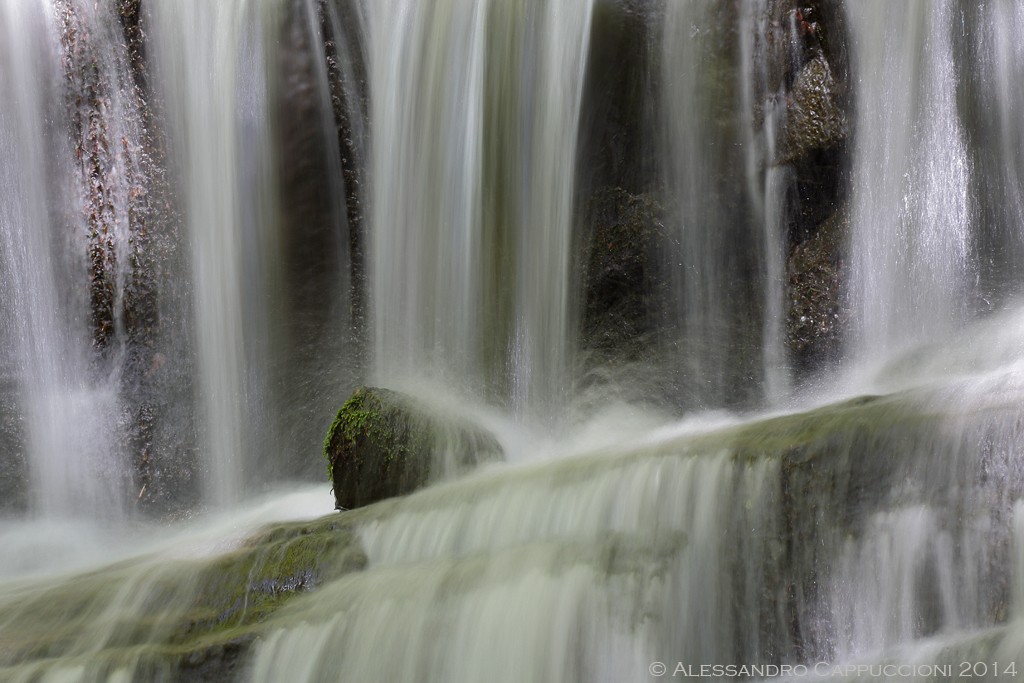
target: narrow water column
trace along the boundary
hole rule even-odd
[[[880,0],[846,3],[851,33],[857,108],[853,157],[852,242],[852,280],[849,288],[856,335],[852,352],[855,357],[867,358],[904,348],[910,343],[932,339],[962,322],[974,279],[969,261],[972,233],[969,187],[972,171],[957,107],[958,70],[951,40],[959,20],[955,4],[947,0],[910,0],[896,4]]]
[[[991,96],[997,99],[999,147],[999,161],[1004,175],[1008,223],[1016,224],[1018,236],[1024,231],[1024,131],[1020,124],[1020,113],[1024,108],[1024,41],[1020,40],[1024,32],[1024,6],[1008,3],[994,2],[985,10],[984,15],[989,17],[994,40],[986,44],[992,51]]]
[[[364,66],[359,12],[355,0],[325,3],[318,0],[286,0],[281,3],[280,46],[273,49],[268,66],[277,85],[269,102],[274,121],[274,156],[280,203],[277,237],[269,241],[279,245],[269,274],[275,280],[262,285],[268,295],[267,329],[271,336],[263,355],[271,360],[267,378],[266,417],[257,470],[263,478],[323,477],[323,433],[353,389],[362,351],[359,336],[361,282],[359,256],[364,146],[362,142]]]
[[[479,383],[479,337],[485,332],[477,315],[484,258],[480,243],[482,216],[480,196],[485,3],[474,0],[436,0],[430,3],[407,0],[375,0],[366,4],[371,133],[369,241],[369,268],[372,330],[374,339],[374,381],[389,384],[424,375],[475,388]]]
[[[370,274],[377,381],[399,383],[413,377],[428,377],[445,385],[512,405],[521,413],[543,414],[568,394],[571,281],[570,254],[579,119],[593,0],[562,2],[463,0],[391,0],[367,4],[372,132]]]
[[[1024,501],[1018,500],[1013,504],[1012,527],[1012,544],[1011,575],[1012,581],[1010,589],[1011,607],[1011,617],[1017,619],[1024,619]]]
[[[961,10],[962,34],[956,35],[957,41],[970,40],[972,63],[962,73],[959,97],[973,168],[977,217],[976,251],[979,270],[979,303],[987,309],[997,309],[1021,292],[1020,264],[1024,258],[1024,131],[1020,124],[1020,113],[1024,108],[1024,43],[1020,38],[1024,33],[1024,5],[988,0],[967,11]]]
[[[786,327],[786,292],[788,232],[786,196],[792,182],[792,170],[785,166],[772,166],[765,170],[763,223],[765,262],[764,266],[765,292],[765,313],[762,331],[762,355],[764,371],[765,398],[769,406],[775,406],[786,400],[791,391],[791,378],[785,345]]]
[[[127,173],[119,151],[111,151],[101,168],[78,168],[82,159],[91,159],[92,149],[78,147],[69,118],[75,115],[88,119],[95,145],[109,144],[107,135],[119,129],[120,100],[114,96],[101,111],[89,110],[90,102],[77,87],[99,87],[79,83],[79,70],[109,85],[117,79],[101,50],[84,63],[71,42],[84,43],[110,26],[101,23],[114,17],[69,3],[5,0],[0,5],[0,85],[7,94],[0,103],[0,258],[4,292],[3,310],[4,366],[19,387],[19,408],[23,417],[30,484],[30,508],[42,515],[118,516],[123,510],[127,482],[119,422],[118,366],[99,363],[88,318],[90,277],[89,263],[90,231],[102,231],[113,250],[126,241],[125,206],[118,203],[117,174]],[[124,278],[108,271],[115,302],[123,288]],[[108,193],[100,208],[90,204],[96,193]]]
[[[764,313],[761,335],[761,348],[765,398],[769,405],[777,404],[790,393],[790,377],[784,344],[786,307],[785,296],[788,231],[786,197],[792,178],[792,171],[780,162],[778,141],[785,127],[786,99],[781,69],[799,70],[802,55],[791,47],[797,42],[786,26],[775,23],[769,0],[758,0],[743,4],[740,22],[740,57],[741,101],[743,114],[743,141],[748,192],[755,220],[761,224],[764,259],[762,266],[764,285],[763,305]]]
[[[153,3],[147,7],[152,15],[155,67],[167,111],[172,156],[180,174],[180,189],[191,244],[193,292],[198,359],[198,383],[204,449],[210,474],[204,496],[212,503],[228,503],[239,499],[246,480],[258,476],[249,466],[261,444],[258,432],[266,391],[269,333],[267,319],[276,254],[277,197],[268,93],[271,89],[268,48],[276,42],[281,3],[271,0],[187,0],[174,3]]]
[[[740,64],[742,40],[735,34],[740,27],[734,12],[716,0],[671,0],[666,3],[660,64],[662,133],[665,138],[660,160],[673,235],[664,252],[664,266],[671,279],[673,301],[664,324],[673,332],[673,365],[679,369],[680,400],[689,408],[711,408],[760,400],[762,382],[751,378],[763,376],[764,297],[760,274],[763,261],[763,225],[753,214],[749,197],[754,194],[762,204],[764,192],[755,171],[763,162],[763,155],[748,156],[750,121],[743,118],[741,103],[744,68],[753,68],[753,55],[747,64]]]
[[[543,3],[529,2],[528,26],[536,27],[534,35],[527,34],[523,70],[527,78],[522,84],[523,122],[527,147],[524,167],[526,190],[519,198],[521,222],[518,227],[517,310],[513,357],[513,403],[518,412],[533,418],[549,414],[571,397],[570,330],[572,326],[572,236],[577,150],[580,134],[580,112],[590,40],[593,0],[549,0]]]

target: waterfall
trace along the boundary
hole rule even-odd
[[[850,296],[855,318],[854,354],[873,357],[947,332],[963,323],[975,276],[971,262],[972,234],[971,165],[956,104],[957,72],[952,35],[960,19],[953,3],[907,2],[894,8],[884,3],[846,3],[850,20],[855,67],[861,75],[857,92],[856,147],[853,154],[852,276]]]
[[[257,421],[266,391],[268,324],[265,313],[279,277],[273,257],[280,249],[274,229],[278,207],[272,154],[268,70],[272,57],[266,45],[273,45],[280,4],[242,0],[213,5],[200,1],[176,5],[152,4],[157,65],[167,105],[173,155],[182,175],[194,281],[194,299],[203,438],[210,473],[208,498],[233,503],[241,495],[246,456],[258,446],[247,438],[247,430]]]
[[[424,373],[444,384],[512,406],[529,417],[541,415],[564,399],[571,377],[573,188],[582,88],[589,36],[591,0],[561,2],[450,0],[430,4],[391,0],[367,6],[372,133],[371,288],[376,377],[391,384]]]
[[[302,432],[287,440],[281,434],[321,428],[330,411],[327,395],[341,401],[349,373],[343,365],[356,359],[350,351],[348,299],[351,289],[343,173],[324,55],[315,46],[324,42],[319,14],[314,2],[240,1],[213,5],[200,1],[182,5],[152,4],[154,63],[167,116],[172,164],[177,173],[190,250],[202,450],[209,473],[204,497],[220,504],[236,502],[248,491],[288,471],[281,454],[297,441],[307,447],[319,441]],[[324,398],[326,406],[313,406],[315,398]]]
[[[786,104],[779,64],[785,64],[795,72],[803,66],[792,13],[782,27],[773,23],[771,3],[755,2],[744,5],[740,23],[740,73],[747,188],[755,219],[761,221],[763,236],[763,282],[762,365],[764,377],[764,395],[769,404],[777,405],[789,395],[789,372],[785,346],[785,303],[786,262],[788,239],[787,201],[793,173],[783,162],[782,138],[785,130]]]
[[[758,658],[760,629],[742,616],[763,609],[761,595],[733,592],[732,573],[772,571],[744,561],[746,555],[763,559],[778,530],[772,462],[747,468],[726,458],[641,458],[574,470],[555,490],[530,476],[476,485],[499,487],[477,504],[449,503],[452,496],[424,498],[361,533],[370,562],[366,573],[325,587],[325,605],[346,606],[304,613],[304,623],[270,634],[256,656],[254,681],[275,681],[288,674],[298,681],[325,681],[338,671],[365,680],[475,681],[540,681],[645,679],[649,663],[671,655],[695,662]],[[738,630],[748,636],[739,643],[730,635]]]
[[[130,479],[122,441],[119,384],[124,369],[126,337],[124,311],[132,254],[129,217],[138,176],[140,124],[125,55],[115,49],[119,26],[112,8],[85,2],[11,2],[0,5],[3,52],[0,82],[7,94],[0,108],[0,146],[4,160],[0,170],[0,239],[4,290],[3,369],[7,386],[17,386],[31,483],[30,508],[43,515],[117,515],[124,504]],[[105,358],[95,358],[94,345],[102,348]],[[86,59],[92,68],[78,71]]]
[[[3,507],[52,514],[114,514],[132,504],[170,509],[193,496],[203,467],[202,496],[209,503],[228,503],[280,479],[321,469],[296,455],[321,443],[320,428],[353,385],[352,276],[345,187],[354,183],[344,178],[326,57],[322,15],[317,2],[253,2],[213,7],[201,2],[169,10],[165,2],[142,8],[143,34],[127,25],[127,9],[100,2],[55,1],[4,5],[4,85],[14,94],[3,104],[3,274],[5,291],[3,372],[4,402]],[[366,127],[358,110],[349,117],[349,128]],[[337,77],[349,89],[355,78],[350,74]]]
[[[1020,280],[1017,266],[1020,262],[1024,234],[1020,230],[1024,209],[1020,178],[1024,139],[1016,122],[1017,113],[1024,104],[1024,91],[1020,86],[1024,59],[1020,43],[1016,39],[1024,22],[1024,13],[1015,5],[995,2],[986,4],[978,14],[967,13],[961,17],[972,40],[968,55],[976,66],[962,79],[968,105],[962,107],[966,132],[974,145],[971,160],[977,184],[975,249],[977,254],[979,305],[984,309],[997,309],[1020,292]]]
[[[761,338],[761,314],[752,302],[758,299],[759,278],[747,276],[756,271],[762,248],[735,249],[736,244],[758,245],[759,232],[751,224],[741,168],[749,161],[733,151],[744,130],[734,113],[740,96],[734,89],[737,56],[720,28],[718,3],[704,0],[693,2],[673,2],[666,4],[662,58],[663,102],[666,133],[664,164],[676,235],[665,256],[675,294],[667,325],[678,329],[676,365],[681,368],[684,390],[694,407],[716,408],[757,392],[747,378],[761,369],[759,353],[751,354],[740,339]]]
[[[997,682],[1024,653],[1024,275],[1024,133],[1024,9],[1002,0],[983,0],[970,9],[950,0],[664,0],[0,0],[0,661],[2,681],[650,681],[671,677],[818,680],[872,680],[953,680],[959,662],[988,667],[975,678]],[[466,443],[502,443],[507,461],[445,468],[419,490],[331,515],[320,448],[331,418],[361,384],[361,396],[397,397],[394,414],[427,401],[414,436],[378,461],[364,442],[390,429],[363,403],[344,433],[368,479],[417,447],[440,460],[438,432],[480,429]],[[318,489],[269,493],[287,481],[317,478]],[[918,667],[912,676],[881,671],[888,664]]]

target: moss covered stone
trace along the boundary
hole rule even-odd
[[[502,458],[502,450],[495,438],[485,430],[459,417],[439,414],[431,410],[425,403],[403,394],[385,389],[363,387],[358,389],[339,411],[329,430],[324,443],[324,455],[328,464],[328,474],[333,483],[336,503],[339,509],[352,509],[394,496],[408,494],[444,474],[457,474],[485,461]]]
[[[82,661],[98,681],[128,672],[134,680],[238,680],[242,675],[246,653],[256,638],[274,626],[277,612],[293,599],[347,573],[364,569],[368,560],[350,524],[333,516],[321,520],[272,526],[246,540],[235,549],[217,557],[185,559],[159,555],[126,561],[55,586],[31,588],[1,597],[3,611],[17,619],[18,629],[0,630],[0,680],[9,674],[29,675],[35,666],[45,670],[47,660]]]

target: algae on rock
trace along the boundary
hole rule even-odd
[[[403,394],[385,389],[360,387],[338,412],[324,442],[324,455],[328,463],[328,474],[333,483],[336,504],[339,509],[353,509],[391,497],[410,493],[440,476],[461,473],[483,462],[502,458],[502,449],[492,434],[463,418],[435,413],[425,403]]]
[[[29,585],[0,597],[0,607],[18,623],[17,629],[0,629],[0,680],[12,673],[35,680],[32,675],[44,673],[50,660],[81,661],[83,680],[106,680],[127,674],[134,680],[239,680],[247,651],[256,638],[272,625],[275,613],[295,597],[350,572],[362,570],[368,561],[352,528],[334,516],[314,521],[279,525],[256,534],[231,551],[214,559],[180,559],[162,552],[143,559],[126,561],[51,587]]]

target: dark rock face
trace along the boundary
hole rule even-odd
[[[0,515],[24,510],[27,502],[28,484],[29,473],[25,455],[24,433],[22,426],[23,417],[18,402],[19,390],[15,381],[6,376],[11,373],[0,374]]]
[[[786,123],[778,163],[791,163],[804,157],[812,151],[830,149],[846,138],[846,118],[837,101],[836,92],[837,82],[823,53],[818,53],[801,70],[794,83],[787,102]]]
[[[641,360],[651,352],[667,285],[656,265],[656,251],[666,236],[663,208],[652,194],[634,195],[619,187],[605,187],[594,193],[587,210],[588,222],[592,227],[585,277],[584,310],[582,326],[582,346],[607,362],[625,362]]]
[[[117,6],[138,115],[139,149],[135,151],[139,165],[139,184],[129,208],[132,251],[128,256],[130,268],[122,316],[128,352],[122,386],[123,418],[128,452],[135,475],[136,505],[150,515],[176,517],[198,504],[200,471],[193,394],[194,373],[191,320],[192,290],[180,273],[186,272],[188,247],[180,203],[173,190],[163,120],[163,105],[151,82],[147,45],[149,15],[142,0],[118,0]]]
[[[583,110],[578,185],[580,226],[578,238],[581,298],[580,335],[584,376],[611,372],[627,363],[657,366],[657,337],[676,338],[666,329],[680,313],[667,305],[679,287],[680,246],[663,224],[673,220],[649,197],[658,196],[665,171],[659,167],[658,104],[662,96],[660,78],[663,4],[641,0],[603,0],[596,3]],[[766,34],[756,48],[761,62],[751,82],[755,133],[776,142],[762,157],[763,169],[785,167],[788,186],[783,201],[787,272],[787,339],[791,365],[799,380],[838,354],[844,323],[841,271],[847,221],[839,214],[848,186],[849,101],[847,44],[843,9],[839,0],[774,0],[764,5]],[[763,303],[758,263],[744,227],[758,219],[733,179],[742,172],[742,160],[737,156],[714,171],[713,187],[734,188],[708,200],[733,217],[722,225],[738,226],[735,234],[710,238],[737,244],[728,264],[737,274],[714,294],[734,304],[730,338],[757,338],[759,308]],[[735,2],[715,5],[714,55],[707,60],[709,99],[724,140],[733,140],[741,127],[751,125],[740,114],[740,69]],[[760,353],[743,348],[725,365],[736,370],[740,386],[760,360]],[[757,398],[736,396],[740,405]],[[680,399],[665,395],[672,404]],[[658,254],[675,254],[667,260]]]
[[[779,25],[788,25],[798,44],[783,41],[786,48],[775,55],[775,76],[784,89],[785,115],[773,164],[791,168],[792,178],[786,199],[787,230],[786,343],[797,379],[807,376],[838,355],[848,321],[843,299],[843,256],[850,220],[843,206],[849,182],[848,138],[849,134],[848,60],[842,8],[832,0],[805,3],[783,0],[774,9]]]
[[[114,224],[119,218],[113,188],[109,187],[106,170],[115,164],[120,151],[114,147],[103,108],[110,86],[99,63],[102,58],[87,28],[80,20],[71,4],[61,0],[56,6],[56,14],[61,26],[61,43],[65,82],[65,96],[72,149],[80,168],[84,194],[82,212],[87,219],[89,275],[89,300],[94,345],[101,350],[109,346],[117,321],[115,279],[118,257],[113,236]]]
[[[192,376],[189,346],[190,332],[183,323],[191,294],[178,274],[184,270],[182,223],[170,188],[159,105],[149,86],[149,66],[146,60],[146,13],[140,0],[118,0],[109,8],[112,25],[101,17],[95,25],[78,15],[75,3],[59,0],[54,6],[60,27],[64,75],[63,92],[69,144],[81,183],[80,215],[68,216],[73,225],[83,220],[87,234],[88,310],[96,371],[102,375],[118,373],[123,413],[120,417],[127,467],[134,469],[134,496],[139,507],[155,514],[167,514],[195,499],[196,447],[189,407]],[[127,230],[128,240],[114,238],[118,230]]]
[[[849,218],[847,210],[844,206],[820,226],[809,238],[793,247],[790,253],[788,267],[787,297],[789,308],[787,316],[787,345],[796,360],[798,369],[820,367],[825,361],[833,360],[848,325],[848,311],[843,307],[842,294],[845,273],[842,256],[843,240],[849,229]]]
[[[171,668],[173,679],[182,683],[201,683],[209,681],[220,681],[224,682],[244,680],[244,675],[247,671],[247,659],[253,643],[256,639],[255,635],[247,634],[236,639],[191,652]]]
[[[358,508],[387,498],[411,493],[444,473],[457,474],[483,462],[502,458],[502,448],[490,433],[460,418],[444,416],[431,412],[425,404],[400,393],[384,389],[362,387],[341,407],[324,441],[324,453],[329,465],[329,475],[333,483],[336,504],[339,509]]]
[[[659,3],[648,0],[600,0],[594,5],[590,49],[581,115],[581,142],[582,158],[579,167],[587,187],[617,186],[633,193],[642,193],[657,177],[655,121],[656,84],[651,76],[656,58],[659,27]]]
[[[279,205],[274,221],[278,246],[271,272],[277,283],[268,291],[266,355],[271,362],[265,400],[269,418],[254,439],[268,446],[258,449],[258,471],[271,478],[298,476],[316,478],[320,474],[315,460],[302,456],[320,447],[323,426],[356,386],[362,348],[355,319],[361,308],[354,284],[355,259],[350,250],[351,236],[359,231],[357,197],[353,194],[358,186],[340,144],[337,117],[348,114],[348,102],[335,101],[336,61],[331,61],[334,48],[330,31],[336,2],[309,3],[291,0],[283,4],[272,70],[276,85],[268,92],[274,123],[274,169]],[[332,371],[325,372],[324,359],[331,359]]]
[[[365,39],[359,28],[361,24],[359,3],[355,0],[324,0],[320,10],[332,110],[334,114],[338,145],[341,153],[345,209],[347,218],[352,292],[351,315],[354,332],[361,338],[365,333],[367,288],[366,275],[366,246],[368,239],[363,219],[363,205],[366,192],[367,161],[370,129]]]
[[[194,402],[192,392],[192,365],[184,354],[155,352],[143,348],[135,349],[131,363],[135,380],[124,388],[125,400],[123,420],[137,489],[134,498],[136,505],[148,515],[172,519],[189,513],[199,502],[201,470],[199,466],[198,435],[195,430]]]
[[[656,60],[659,4],[648,0],[600,0],[595,4],[581,124],[580,194],[581,235],[578,244],[581,262],[582,304],[580,339],[589,367],[640,360],[651,350],[652,336],[659,322],[657,250],[665,238],[665,213],[652,190],[658,179],[657,156],[654,152],[656,111],[652,63]]]

